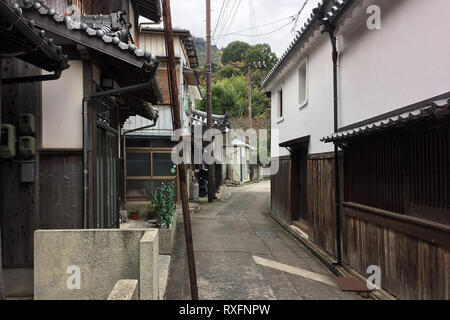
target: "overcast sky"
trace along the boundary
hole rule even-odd
[[[252,33],[251,28],[249,4],[251,0],[211,0],[212,12],[212,32],[215,29],[221,8],[224,1],[228,2],[229,13],[234,3],[240,3],[239,8],[236,12],[234,20],[230,26],[231,13],[224,16],[230,27],[227,32],[227,28],[220,24],[217,29],[213,44],[223,47],[229,43],[238,40],[245,41],[251,44],[262,43],[269,43],[279,58],[295,35],[294,26],[295,24],[298,31],[304,23],[306,18],[311,14],[311,8],[320,0],[253,0],[254,14],[256,26],[262,26],[257,31],[258,37],[249,37]],[[190,30],[192,35],[199,37],[205,37],[205,19],[206,15],[205,0],[171,0],[171,5],[173,26],[176,27]],[[308,1],[296,25],[294,21],[288,17],[296,16],[299,11],[302,7],[305,1]],[[225,28],[221,33],[221,28]]]

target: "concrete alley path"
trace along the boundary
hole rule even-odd
[[[219,299],[241,300],[268,299],[299,299],[362,299],[358,294],[341,292],[335,285],[332,273],[305,248],[288,234],[270,218],[270,181],[230,189],[231,197],[226,201],[217,201],[212,204],[203,204],[200,213],[192,213],[192,226],[199,292],[200,299],[214,300]],[[177,226],[176,242],[169,275],[166,300],[190,299],[189,285],[182,218],[180,214]]]

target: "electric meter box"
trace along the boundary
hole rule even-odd
[[[36,130],[36,126],[35,117],[33,114],[21,114],[19,117],[19,130],[21,135],[29,136],[30,135],[34,135]]]
[[[0,145],[0,159],[8,159],[13,158],[16,154],[16,144],[17,140],[16,135],[16,129],[13,125],[7,124],[2,124],[1,126]]]
[[[23,136],[25,137],[20,137],[19,144],[19,151],[21,155],[22,156],[28,158],[33,156],[36,154],[35,139],[35,138],[28,136]]]

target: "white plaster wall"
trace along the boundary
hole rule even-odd
[[[366,26],[367,17],[366,6],[359,10],[359,15],[354,13],[351,23],[341,28],[338,40],[341,53],[340,60],[339,83],[340,107],[340,126],[346,126],[450,91],[450,43],[449,39],[450,23],[450,0],[373,0],[369,4],[378,4],[381,9],[381,30],[369,30]]]
[[[327,37],[323,34],[314,46],[308,50],[308,104],[300,109],[299,100],[299,78],[298,69],[305,57],[305,54],[298,58],[288,72],[281,78],[276,81],[272,87],[271,115],[272,131],[279,129],[279,141],[276,141],[277,134],[272,133],[272,151],[271,158],[290,154],[285,148],[279,148],[279,143],[310,135],[310,144],[309,153],[314,154],[333,151],[333,146],[322,142],[319,140],[333,132],[333,79],[331,55],[331,46]],[[278,91],[282,88],[283,92],[283,120],[279,122],[278,111]]]
[[[82,148],[82,110],[83,88],[83,62],[71,60],[69,69],[64,71],[60,79],[53,81],[42,82],[42,147],[56,149],[73,149]]]

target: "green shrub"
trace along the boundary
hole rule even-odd
[[[164,183],[159,187],[154,190],[154,192],[149,194],[150,206],[150,210],[154,212],[156,218],[158,223],[164,224],[168,227],[172,226],[173,218],[176,209],[175,196],[175,182],[172,182],[168,184]]]

